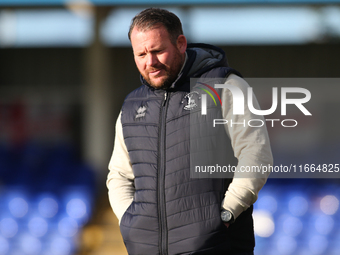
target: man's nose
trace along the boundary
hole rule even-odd
[[[147,57],[147,66],[155,66],[158,62],[157,56],[156,55],[151,53],[152,54],[148,54]]]

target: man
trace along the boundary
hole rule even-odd
[[[211,103],[207,106],[209,114],[203,117],[198,109],[202,98],[196,90],[191,92],[190,85],[190,78],[224,78],[225,84],[236,86],[245,92],[248,86],[239,73],[227,66],[224,51],[211,45],[199,44],[188,45],[182,30],[181,23],[177,16],[163,9],[149,8],[135,16],[130,27],[129,35],[136,65],[141,75],[142,86],[135,90],[127,96],[116,124],[116,136],[113,154],[109,166],[110,171],[107,182],[110,203],[119,221],[122,235],[129,254],[155,255],[160,254],[233,254],[244,255],[253,254],[254,245],[254,237],[252,215],[252,204],[256,201],[258,193],[266,181],[267,175],[257,178],[255,176],[244,178],[237,172],[232,180],[216,178],[191,178],[190,167],[193,162],[191,156],[197,148],[192,140],[191,126],[204,130],[204,124],[200,123],[201,118],[212,127]],[[237,170],[242,166],[263,165],[272,164],[272,156],[266,129],[239,125],[219,125],[215,130],[223,130],[222,137],[217,138],[224,144],[229,138],[238,162]],[[242,118],[262,118],[254,115],[246,108],[244,116],[232,115],[232,95],[228,89],[218,90],[222,107],[212,105],[216,111],[214,116],[240,123]],[[213,156],[220,146],[208,139],[207,149],[197,153],[203,155]],[[222,163],[232,155],[223,149]],[[198,121],[196,125],[190,125],[192,118]],[[254,107],[259,108],[254,97]]]

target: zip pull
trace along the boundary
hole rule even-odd
[[[164,94],[164,98],[163,107],[164,107],[166,103],[167,97],[168,92],[165,92]]]

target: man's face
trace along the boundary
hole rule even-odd
[[[160,25],[145,31],[140,31],[136,27],[132,30],[131,37],[131,41],[136,65],[139,71],[146,81],[153,87],[158,89],[161,88],[168,88],[176,79],[184,61],[184,53],[186,49],[186,38],[182,35],[179,36],[175,45],[171,43],[170,36],[166,29]]]

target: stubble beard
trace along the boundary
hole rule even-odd
[[[168,67],[162,64],[161,65],[156,67],[156,69],[160,69],[165,71],[164,77],[165,77],[164,81],[160,84],[155,84],[150,78],[148,74],[144,75],[143,76],[149,85],[156,89],[161,89],[165,90],[169,88],[170,88],[173,83],[177,78],[180,70],[183,64],[183,59],[182,55],[178,52],[177,52],[173,62],[173,67]]]

